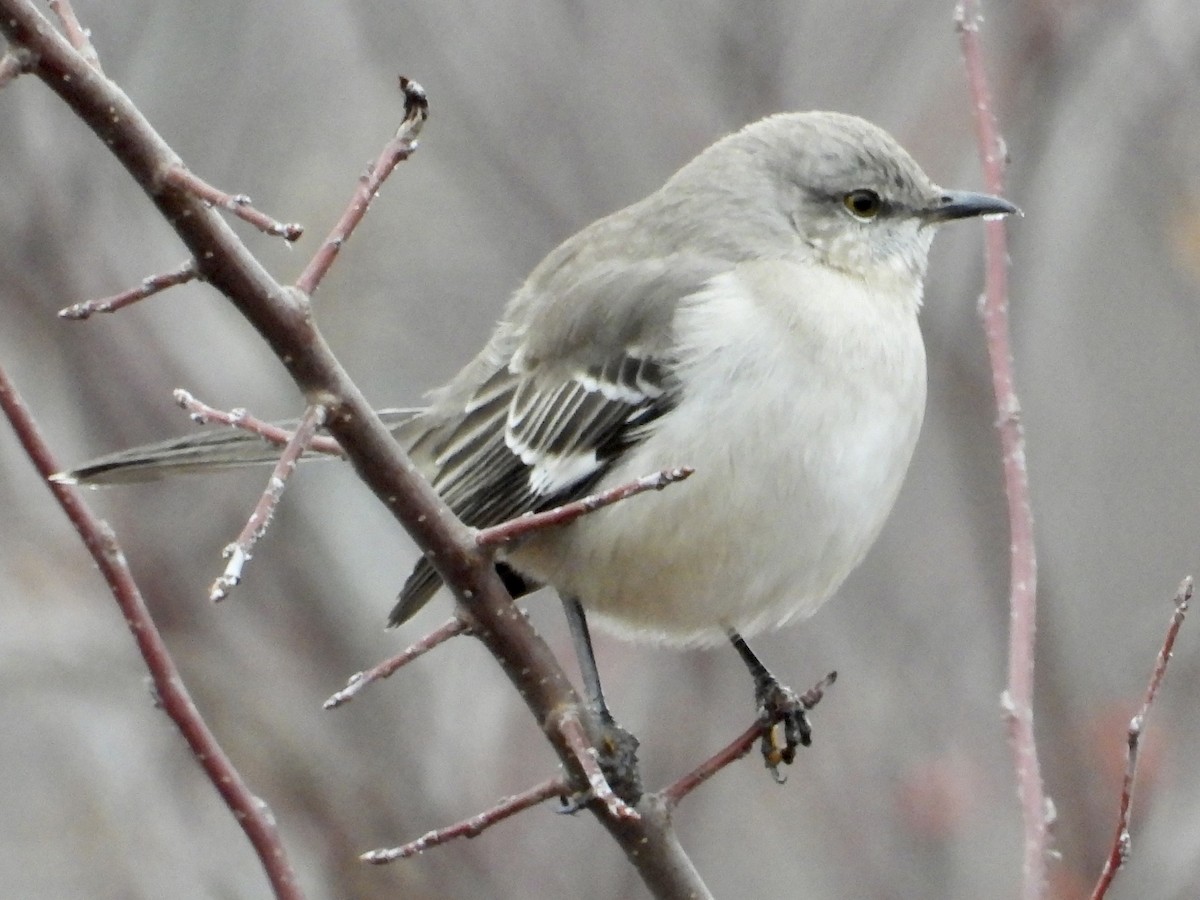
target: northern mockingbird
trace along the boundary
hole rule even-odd
[[[468,524],[484,527],[681,463],[696,469],[689,482],[601,510],[563,528],[539,532],[503,554],[501,566],[514,593],[551,584],[563,599],[577,639],[590,698],[610,724],[591,654],[584,615],[623,635],[683,646],[732,640],[754,675],[760,706],[785,708],[788,750],[809,737],[802,708],[751,654],[742,637],[810,615],[833,594],[874,542],[899,492],[922,423],[926,394],[926,358],[917,318],[934,227],[951,220],[1017,212],[1000,197],[938,188],[890,135],[860,118],[825,111],[772,115],[722,139],[697,156],[650,196],[585,228],[551,252],[515,293],[487,347],[421,409],[387,413],[398,437],[451,508]],[[225,431],[115,454],[67,474],[82,483],[138,480],[170,472],[267,460],[272,452],[241,432]],[[420,561],[404,586],[389,623],[405,622],[434,595],[441,581],[427,560]]]

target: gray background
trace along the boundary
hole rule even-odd
[[[484,339],[506,296],[543,254],[581,225],[647,193],[714,138],[772,110],[828,107],[864,115],[893,131],[942,185],[981,186],[950,2],[826,2],[565,3],[77,2],[107,68],[197,173],[310,230],[294,250],[242,227],[247,241],[281,279],[293,279],[398,120],[397,72],[426,86],[434,109],[418,154],[398,171],[316,298],[317,320],[369,396],[381,405],[411,402],[454,372]],[[1180,578],[1198,564],[1197,284],[1200,277],[1200,10],[1193,1],[1056,3],[991,3],[984,41],[1012,161],[1008,194],[1027,214],[1012,226],[1013,326],[1042,562],[1037,726],[1049,790],[1057,805],[1055,897],[1074,898],[1093,881],[1111,836],[1127,719],[1142,691]],[[596,823],[539,809],[468,841],[383,870],[357,863],[357,852],[410,839],[549,776],[555,763],[514,694],[478,645],[459,640],[334,713],[319,705],[348,675],[414,639],[447,616],[445,598],[396,635],[380,627],[415,551],[343,465],[303,469],[234,598],[214,609],[204,594],[263,482],[259,472],[161,483],[93,495],[116,529],[205,715],[255,789],[272,805],[311,897],[640,897],[645,891]],[[759,642],[762,654],[798,688],[836,667],[843,677],[816,716],[817,738],[780,789],[752,758],[726,772],[679,808],[681,837],[718,897],[1012,897],[1019,879],[1019,823],[999,696],[1005,677],[1007,537],[985,354],[975,306],[981,282],[981,229],[948,228],[935,246],[925,312],[931,391],[927,425],[897,510],[868,561],[818,617]],[[6,430],[0,428],[0,878],[6,897],[242,898],[268,893],[250,849],[167,720],[152,708],[131,640],[92,566]],[[0,91],[0,356],[67,462],[187,429],[169,391],[182,385],[215,404],[286,418],[301,404],[279,366],[216,292],[196,284],[88,325],[60,323],[57,308],[120,290],[185,258],[177,240],[98,142],[32,77]],[[642,738],[649,783],[670,780],[747,725],[750,688],[732,652],[675,653],[600,639],[599,659],[618,715]],[[1188,625],[1151,726],[1135,820],[1135,854],[1114,896],[1182,899],[1200,894],[1199,627]],[[535,620],[557,649],[568,645],[553,601],[531,599]]]

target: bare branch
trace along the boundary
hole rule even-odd
[[[76,320],[84,320],[96,313],[112,313],[169,288],[189,282],[200,276],[193,260],[189,259],[174,270],[145,278],[139,286],[110,297],[74,304],[60,310],[58,316],[65,319]]]
[[[249,839],[272,886],[275,896],[281,900],[303,900],[303,895],[267,805],[250,790],[201,717],[134,580],[123,553],[107,523],[97,517],[84,501],[82,492],[65,484],[51,482],[48,486],[94,560],[119,607],[151,677],[161,707],[179,729],[193,755]],[[22,446],[41,476],[48,481],[60,468],[29,411],[5,372],[0,368],[0,404]]]
[[[462,524],[423,478],[333,354],[313,320],[303,292],[283,286],[269,274],[216,211],[162,174],[184,163],[126,95],[110,81],[95,74],[29,0],[0,0],[0,33],[13,44],[28,47],[37,58],[32,71],[80,117],[141,186],[193,256],[204,279],[226,296],[266,341],[310,403],[319,403],[329,410],[328,430],[344,449],[357,474],[428,555],[458,602],[458,611],[503,669],[564,765],[569,782],[591,784],[599,766],[589,759],[586,735],[580,742],[582,705],[557,659],[509,597],[488,553],[475,546],[473,530]],[[674,835],[669,815],[650,804],[641,819],[622,814],[627,805],[599,802],[587,807],[623,847],[626,857],[656,896],[711,896]]]
[[[400,75],[399,84],[404,97],[405,116],[392,139],[387,143],[378,157],[361,177],[349,205],[295,283],[295,287],[307,295],[312,295],[329,270],[341,249],[362,220],[383,183],[399,163],[407,159],[417,148],[417,138],[428,116],[428,101],[423,88],[416,82]]]
[[[167,169],[163,177],[164,182],[191,193],[213,206],[225,209],[269,235],[282,237],[292,243],[303,235],[303,226],[297,223],[281,223],[253,207],[250,197],[244,194],[228,194],[204,181],[181,164],[176,164]]]
[[[89,65],[98,72],[102,72],[98,54],[91,40],[90,30],[83,28],[78,19],[69,0],[48,0],[48,4],[51,9],[59,18],[63,26],[64,32],[71,46],[75,48]]]
[[[224,549],[223,555],[229,562],[223,574],[216,579],[210,589],[209,599],[214,602],[222,601],[240,581],[245,563],[249,561],[254,545],[265,534],[285,486],[302,454],[312,443],[316,430],[324,424],[327,412],[323,406],[317,404],[307,407],[296,430],[282,452],[265,489],[245,526],[235,541]]]
[[[1176,638],[1183,623],[1193,592],[1193,579],[1189,576],[1183,580],[1174,599],[1174,608],[1163,643],[1158,653],[1141,707],[1130,722],[1127,734],[1127,758],[1119,806],[1118,821],[1113,843],[1097,883],[1091,895],[1092,900],[1103,900],[1117,873],[1127,860],[1132,848],[1129,825],[1141,740],[1148,714],[1153,704],[1171,658]]]
[[[1003,221],[984,222],[986,275],[981,309],[992,372],[993,389],[999,414],[997,419],[1010,527],[1010,602],[1009,681],[1002,700],[1008,721],[1024,830],[1023,897],[1029,900],[1043,896],[1046,880],[1046,861],[1049,847],[1048,808],[1037,751],[1033,715],[1037,567],[1023,430],[1015,388],[1008,320],[1007,253],[1006,229]],[[979,0],[959,0],[955,15],[971,96],[980,155],[988,191],[1003,194],[1006,155],[994,114],[979,34],[982,17]]]
[[[373,682],[389,677],[401,668],[453,637],[469,632],[470,628],[462,619],[456,616],[397,655],[390,658],[365,671],[356,673],[349,678],[346,687],[332,695],[323,705],[325,709],[332,709],[350,701],[359,692]]]
[[[778,725],[778,721],[765,722],[757,721],[725,747],[693,770],[657,793],[668,810],[672,809],[685,797],[727,766],[749,754],[755,743]],[[812,710],[823,698],[825,691],[836,681],[837,673],[832,672],[798,698],[806,711]]]
[[[374,864],[383,864],[407,858],[422,853],[426,850],[458,838],[474,838],[487,829],[509,817],[539,804],[550,798],[568,793],[569,789],[564,779],[555,776],[524,792],[505,798],[493,807],[470,818],[440,829],[434,830],[411,842],[397,847],[370,851],[361,855],[359,859]]]
[[[294,432],[282,427],[264,421],[250,414],[243,408],[237,408],[227,412],[205,404],[183,389],[176,389],[173,393],[174,400],[191,415],[192,420],[198,424],[219,424],[237,428],[259,436],[269,443],[284,447],[294,438]],[[316,434],[312,439],[307,449],[313,452],[342,457],[346,455],[336,440],[326,435]]]
[[[476,544],[480,547],[497,547],[520,539],[531,533],[549,528],[565,526],[582,516],[626,499],[651,490],[661,490],[674,483],[684,480],[694,473],[694,469],[686,466],[663,469],[656,473],[614,488],[538,513],[528,514],[501,524],[480,530],[476,536]]]

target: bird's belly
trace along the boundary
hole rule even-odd
[[[924,404],[888,395],[867,397],[854,384],[843,391],[834,388],[777,411],[752,408],[758,398],[737,390],[694,410],[683,404],[668,416],[661,430],[636,449],[603,480],[602,487],[623,483],[667,466],[685,464],[696,468],[692,478],[659,492],[638,496],[582,519],[570,527],[538,537],[512,555],[514,565],[582,601],[596,622],[626,636],[683,644],[705,644],[722,640],[730,627],[747,635],[813,613],[838,587],[871,546],[896,498],[915,443]]]

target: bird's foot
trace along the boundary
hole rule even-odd
[[[791,765],[795,758],[797,747],[812,745],[812,728],[806,714],[823,698],[824,690],[836,680],[836,672],[832,672],[812,688],[802,694],[798,694],[768,673],[755,679],[755,692],[763,734],[760,746],[765,764],[777,783],[783,784],[787,777],[779,771],[779,765]]]
[[[597,733],[593,735],[597,762],[606,782],[616,796],[631,807],[636,806],[643,794],[643,788],[637,754],[639,742],[636,736],[620,726],[605,709],[597,713],[594,719]],[[594,797],[594,791],[590,788],[563,798],[559,809],[560,813],[573,814],[586,806]]]
[[[769,677],[756,681],[755,689],[759,718],[763,728],[761,750],[765,763],[775,781],[782,784],[786,781],[786,776],[780,773],[779,766],[793,764],[798,746],[810,746],[812,738],[812,729],[806,715],[807,709],[799,695],[773,677]]]

